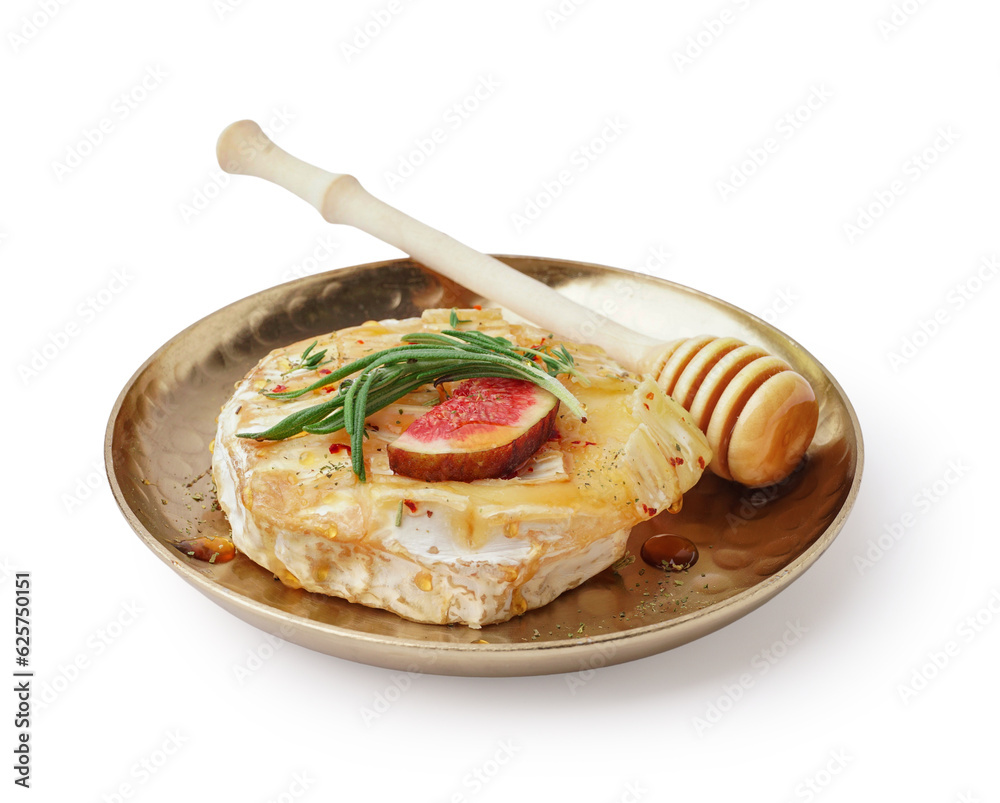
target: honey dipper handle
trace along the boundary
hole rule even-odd
[[[217,147],[218,164],[227,172],[257,176],[283,187],[314,206],[327,222],[353,226],[401,250],[420,262],[477,293],[510,309],[539,326],[570,337],[587,321],[594,333],[588,339],[600,346],[616,361],[633,371],[645,371],[656,359],[662,344],[580,305],[546,285],[490,257],[411,217],[369,194],[353,176],[324,171],[292,156],[273,143],[255,122],[246,120],[231,124],[221,133]]]

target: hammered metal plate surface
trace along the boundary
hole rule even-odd
[[[104,451],[109,479],[123,514],[146,545],[189,583],[240,618],[287,640],[336,656],[389,668],[459,675],[521,675],[573,671],[636,659],[689,642],[747,614],[799,577],[833,541],[853,504],[861,478],[862,440],[855,413],[838,384],[812,356],[777,330],[740,309],[682,286],[637,274],[589,264],[539,258],[501,257],[506,263],[553,286],[591,308],[604,311],[632,327],[665,340],[702,333],[732,336],[761,345],[785,359],[812,383],[820,403],[819,431],[802,466],[781,485],[752,491],[706,473],[676,514],[663,513],[632,530],[628,552],[636,557],[645,538],[664,531],[686,536],[698,545],[701,557],[691,571],[667,574],[638,559],[616,570],[608,569],[544,607],[504,623],[481,628],[416,624],[386,612],[287,587],[244,556],[217,565],[188,558],[176,545],[193,536],[227,536],[228,524],[217,507],[209,471],[216,415],[237,381],[273,347],[369,320],[418,316],[423,309],[490,303],[414,262],[395,260],[309,276],[251,296],[213,313],[170,340],[137,371],[116,401],[108,426]],[[586,320],[577,334],[588,334]]]

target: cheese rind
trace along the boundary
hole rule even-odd
[[[501,621],[547,603],[621,558],[630,528],[663,509],[679,506],[681,494],[694,484],[711,455],[705,438],[651,380],[627,373],[594,347],[565,343],[589,384],[560,378],[588,409],[585,422],[562,410],[555,426],[559,437],[548,442],[514,478],[460,482],[424,482],[392,474],[386,448],[439,394],[423,389],[369,417],[364,452],[367,482],[361,484],[351,470],[347,434],[297,436],[283,441],[255,441],[236,434],[262,431],[287,415],[327,398],[323,389],[288,403],[265,397],[259,391],[281,384],[292,390],[317,380],[317,370],[297,368],[296,359],[312,339],[273,351],[246,375],[220,413],[212,465],[219,503],[229,520],[238,549],[289,585],[392,611],[413,621],[476,627]],[[420,319],[372,322],[321,337],[313,352],[326,348],[337,360],[328,369],[398,343],[401,334],[450,328],[447,310],[430,310]],[[541,330],[505,322],[496,311],[462,310],[463,326],[510,339],[522,347],[551,342]]]

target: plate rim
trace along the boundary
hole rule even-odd
[[[831,545],[844,526],[859,493],[864,465],[863,433],[854,406],[834,375],[796,340],[759,317],[727,301],[678,282],[625,269],[577,260],[525,255],[494,254],[507,264],[525,261],[583,268],[602,273],[613,273],[663,285],[708,302],[775,333],[819,368],[836,392],[846,412],[856,441],[854,477],[837,513],[817,538],[782,569],[728,598],[678,617],[621,631],[571,639],[537,642],[480,643],[455,641],[427,642],[407,637],[379,635],[322,622],[276,608],[219,584],[174,554],[142,522],[127,501],[114,469],[114,432],[121,410],[134,386],[154,362],[190,332],[229,308],[248,303],[295,283],[318,282],[349,272],[371,271],[388,266],[413,265],[446,282],[452,281],[406,256],[338,268],[297,278],[249,294],[196,319],[159,346],[131,375],[114,401],[105,430],[104,457],[106,475],[120,511],[140,540],[183,579],[224,609],[262,630],[323,653],[385,668],[405,668],[392,654],[416,651],[434,657],[431,668],[418,667],[416,671],[460,676],[519,676],[571,672],[633,660],[667,651],[719,630],[755,610],[803,575]],[[708,628],[673,643],[665,633],[700,621],[707,620]],[[607,647],[629,642],[626,656],[594,664],[595,655],[607,659]],[[365,644],[383,647],[385,661],[369,655],[349,655]],[[317,638],[343,640],[345,649],[332,652],[314,644]],[[556,657],[540,666],[528,666],[528,662],[541,656]],[[438,655],[455,656],[462,667],[452,660],[434,667]]]

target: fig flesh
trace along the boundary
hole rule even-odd
[[[415,421],[388,447],[389,464],[394,473],[429,482],[481,480],[511,476],[535,454],[551,435],[559,408],[559,400],[546,390],[526,380],[490,377],[469,379],[459,384],[448,399],[437,405]]]

